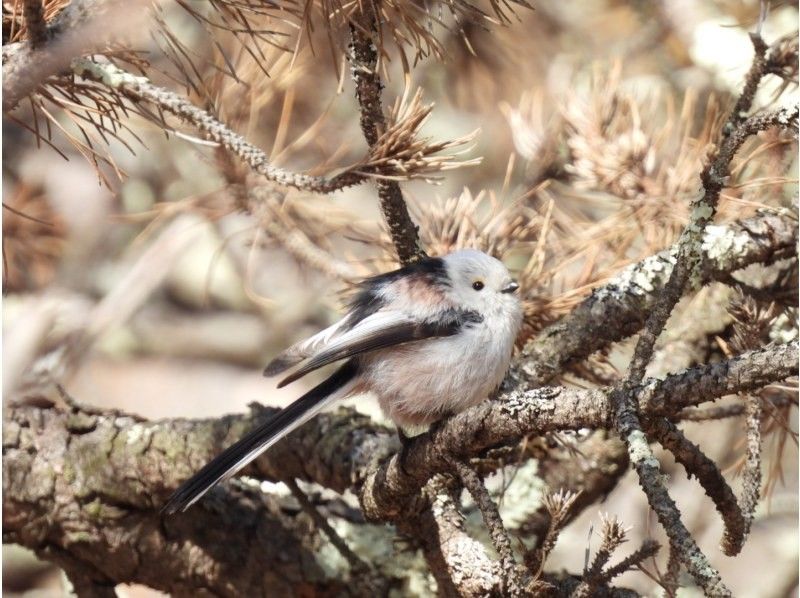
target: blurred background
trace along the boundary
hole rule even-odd
[[[206,417],[244,410],[251,401],[280,406],[294,399],[313,379],[279,390],[260,370],[282,347],[336,320],[353,280],[392,267],[393,255],[380,219],[374,185],[367,184],[324,196],[265,185],[234,158],[179,122],[146,114],[119,115],[119,120],[81,119],[78,104],[90,105],[89,94],[60,80],[21,106],[3,122],[3,401],[53,395],[55,381],[77,402],[136,413],[149,418]],[[457,159],[483,161],[403,185],[426,249],[433,255],[458,246],[476,246],[501,256],[522,278],[526,309],[525,340],[564,313],[625,265],[670,246],[686,221],[687,207],[698,191],[701,163],[734,101],[754,52],[747,34],[757,26],[760,3],[744,0],[637,2],[562,0],[506,11],[507,21],[465,20],[459,32],[453,17],[431,8],[432,25],[420,25],[439,45],[408,43],[387,37],[385,45],[386,111],[404,94],[421,88],[423,102],[436,104],[421,134],[441,142],[479,131]],[[275,24],[277,35],[245,38],[226,30],[211,4],[194,12],[166,0],[153,7],[153,18],[137,35],[126,30],[124,64],[143,69],[155,83],[185,94],[269,154],[275,164],[293,171],[329,175],[361,160],[366,152],[351,80],[343,55],[343,30]],[[728,559],[716,548],[723,527],[712,505],[667,455],[660,455],[686,522],[736,596],[797,596],[798,535],[797,410],[786,412],[786,429],[769,437],[764,449],[768,491],[742,555]],[[765,207],[797,208],[797,142],[790,135],[770,131],[747,143],[735,161],[732,179],[723,195],[718,222],[739,219]],[[704,359],[713,335],[729,323],[730,288],[714,284],[682,303],[650,374],[673,372]],[[562,534],[547,569],[582,570],[586,546],[602,512],[614,513],[631,529],[631,546],[659,533],[635,478],[628,474],[600,506],[591,507]],[[61,573],[15,546],[3,546],[3,589],[5,595],[62,596]],[[735,480],[744,448],[740,419],[686,424],[686,432]],[[797,4],[774,2],[762,27],[764,40],[796,45]],[[767,79],[756,106],[784,104],[797,97],[796,71]],[[17,0],[3,1],[3,43],[19,38],[20,21]],[[654,596],[660,591],[645,574],[624,575],[618,582]],[[609,367],[624,367],[631,347],[623,342],[609,358]],[[148,596],[154,591],[126,587],[121,595]],[[371,398],[355,404],[380,418]],[[45,2],[54,14],[66,2]],[[258,184],[259,194],[241,192]],[[791,316],[785,327],[797,334]]]

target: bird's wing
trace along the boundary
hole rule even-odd
[[[350,320],[352,316],[349,314],[334,324],[308,338],[296,343],[285,350],[268,364],[264,371],[264,376],[271,377],[283,372],[324,349],[327,344],[343,329],[347,328]]]
[[[478,322],[482,319],[477,313],[452,309],[440,313],[435,319],[420,321],[401,311],[381,310],[366,317],[348,330],[341,330],[330,338],[326,344],[295,372],[280,382],[279,387],[285,386],[310,372],[323,366],[345,358],[379,349],[428,338],[449,336],[458,332],[464,324]]]

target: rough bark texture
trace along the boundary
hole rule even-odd
[[[360,122],[362,131],[369,146],[375,146],[380,135],[386,129],[386,122],[382,107],[381,94],[383,87],[378,69],[378,52],[371,36],[377,35],[376,17],[370,2],[362,4],[360,19],[351,26],[350,60],[353,78],[356,86],[356,95],[360,109]],[[400,187],[396,181],[384,180],[375,180],[381,207],[399,260],[403,264],[409,264],[425,256],[420,246],[417,229],[411,218]]]
[[[215,491],[196,509],[175,518],[162,519],[157,510],[172,488],[225,445],[271,411],[259,408],[254,415],[231,416],[217,420],[144,422],[123,414],[98,414],[76,408],[66,412],[51,406],[8,406],[3,429],[4,541],[24,544],[47,557],[51,550],[65,551],[85,565],[96,583],[129,581],[143,583],[181,595],[203,589],[223,595],[258,595],[267,588],[320,590],[314,583],[342,589],[320,571],[311,551],[293,536],[293,524],[270,499],[226,485]],[[397,455],[375,469],[382,458],[393,454],[398,445],[392,434],[345,409],[320,416],[257,461],[247,472],[267,479],[288,475],[342,491],[360,486],[365,515],[376,520],[401,522],[405,513],[421,511],[415,498],[421,485],[435,474],[448,470],[450,457],[474,457],[489,447],[514,442],[530,433],[609,426],[612,415],[605,391],[558,388],[530,389],[518,382],[500,399],[486,402],[446,422],[437,432],[414,439],[404,460],[408,476],[400,467]],[[704,366],[658,381],[647,381],[637,392],[643,417],[663,416],[722,395],[756,388],[796,373],[797,343],[749,353],[720,364]],[[444,560],[452,570],[463,551]],[[438,525],[450,520],[443,502]],[[286,554],[294,564],[287,569]]]

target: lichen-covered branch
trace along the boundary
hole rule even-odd
[[[316,559],[314,542],[290,514],[282,514],[278,501],[253,489],[226,488],[206,504],[200,518],[196,513],[164,518],[157,511],[160,479],[169,479],[174,457],[180,457],[181,439],[166,427],[142,423],[123,415],[97,415],[77,410],[65,413],[52,408],[10,407],[3,426],[3,541],[18,543],[64,566],[75,584],[112,588],[119,583],[141,583],[176,596],[195,596],[207,591],[220,596],[263,596],[270,592],[286,595],[317,589],[350,595],[352,586],[343,578],[331,578]]]
[[[499,513],[497,506],[492,499],[479,475],[466,464],[453,459],[452,464],[460,480],[472,497],[480,511],[495,548],[499,555],[503,573],[502,580],[504,593],[509,596],[518,597],[523,595],[522,584],[510,540]]]
[[[544,384],[560,372],[567,363],[584,358],[592,353],[639,331],[659,297],[674,267],[677,247],[647,258],[630,266],[612,280],[597,289],[568,315],[545,329],[524,348],[520,361],[522,369],[532,384]],[[795,254],[798,236],[796,219],[775,213],[763,213],[740,222],[707,227],[702,244],[702,253],[694,282],[698,285],[726,277],[729,273],[755,263],[769,263]]]
[[[420,545],[429,567],[437,582],[439,595],[445,598],[500,596],[503,584],[503,578],[499,563],[491,559],[482,544],[470,536],[465,529],[463,516],[458,510],[454,497],[455,489],[445,476],[435,476],[425,487],[420,498],[424,502],[414,515],[397,522],[399,531],[415,539]]]
[[[361,495],[365,515],[374,518],[396,518],[402,516],[408,498],[434,474],[448,470],[450,458],[468,458],[478,455],[488,448],[516,442],[528,434],[541,434],[552,431],[610,427],[613,415],[605,390],[584,390],[548,387],[536,389],[519,382],[496,400],[486,402],[448,420],[432,434],[415,438],[404,453],[402,468],[396,455],[366,479]],[[740,385],[755,388],[796,375],[797,343],[772,348],[750,352],[721,363],[693,368],[683,373],[670,376],[661,381],[647,381],[632,391],[638,400],[643,417],[665,416],[672,412],[738,391]]]
[[[745,397],[746,420],[746,459],[742,476],[743,484],[742,509],[744,516],[743,541],[749,533],[755,513],[756,506],[761,495],[762,468],[761,453],[761,428],[764,411],[760,396],[751,394]]]

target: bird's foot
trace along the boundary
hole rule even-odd
[[[402,446],[399,458],[399,465],[401,470],[406,476],[410,476],[405,463],[409,446],[410,446],[414,438],[408,436],[401,427],[397,426],[397,432],[398,438]]]

